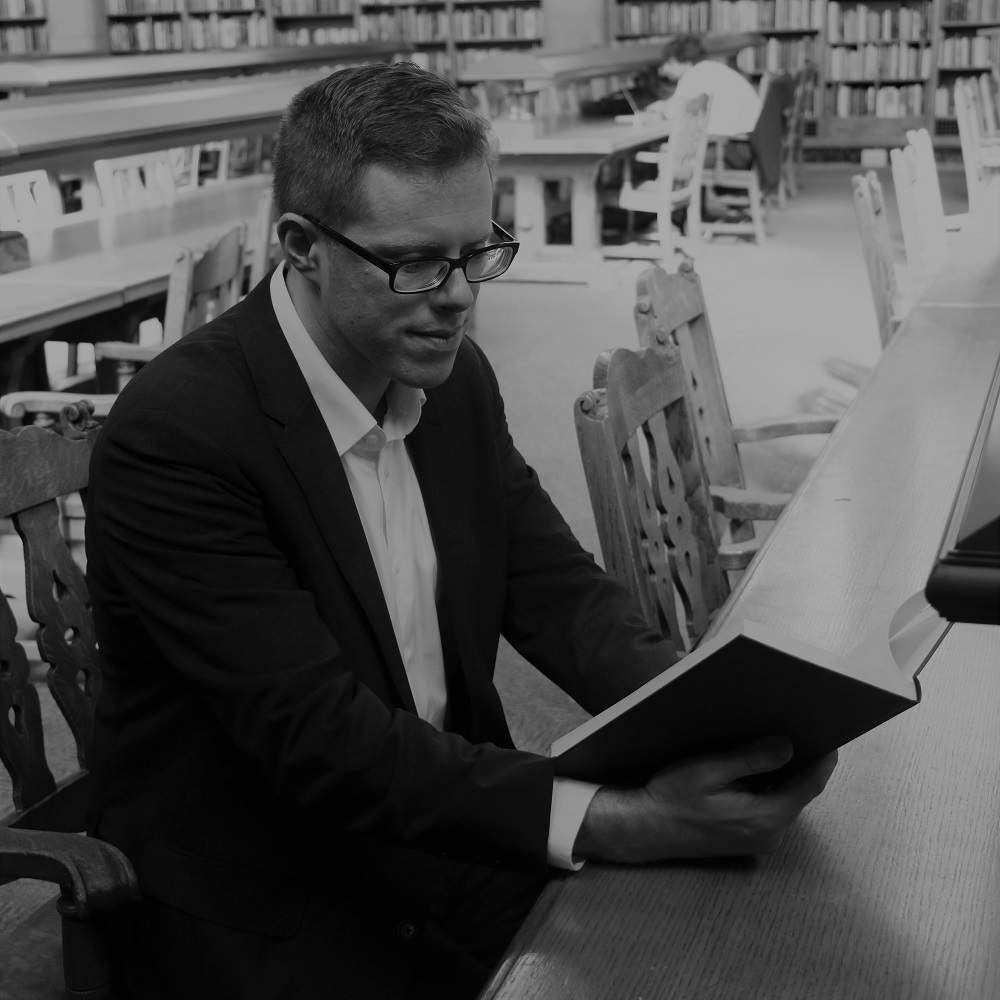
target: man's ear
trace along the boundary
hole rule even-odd
[[[276,232],[287,263],[309,280],[313,280],[318,264],[318,233],[315,226],[298,213],[286,212],[279,217],[276,224]]]

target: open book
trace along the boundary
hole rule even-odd
[[[889,637],[868,642],[843,659],[784,634],[779,630],[748,621],[713,638],[626,697],[557,740],[551,746],[557,775],[608,784],[638,785],[669,761],[703,753],[722,752],[766,735],[785,735],[792,740],[796,760],[812,759],[846,743],[920,702],[918,674],[949,628],[917,594],[902,605],[891,623]]]

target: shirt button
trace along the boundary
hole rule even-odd
[[[397,936],[404,941],[411,941],[417,936],[417,927],[411,922],[403,922],[397,925],[396,930]]]

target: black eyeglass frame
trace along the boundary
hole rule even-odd
[[[388,275],[390,289],[397,294],[420,294],[437,289],[447,283],[455,269],[460,268],[469,283],[481,283],[499,277],[509,268],[517,254],[520,243],[493,219],[491,223],[495,233],[503,238],[501,242],[478,248],[456,258],[444,256],[429,257],[400,262],[389,261],[375,254],[308,214],[303,213],[303,217],[325,234],[370,263],[382,270]],[[449,268],[436,284],[417,290],[402,290],[395,287],[397,274],[403,267],[432,262],[448,262]],[[466,269],[468,262],[475,257],[499,248],[510,248],[513,252],[504,270],[488,278],[470,278]]]

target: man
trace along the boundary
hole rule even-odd
[[[709,114],[709,132],[711,136],[747,136],[753,130],[761,111],[761,101],[757,91],[746,78],[723,62],[707,58],[703,41],[697,35],[681,35],[665,44],[662,54],[663,62],[659,69],[660,75],[677,82],[674,92],[668,100],[654,102],[646,110],[657,110],[669,117],[684,103],[703,93],[709,94],[712,101]],[[747,169],[752,161],[752,152],[749,142],[744,139],[729,141],[725,144],[725,166],[731,169]],[[709,156],[715,155],[710,147]]]
[[[283,118],[273,166],[284,263],[240,304],[149,363],[123,392],[105,426],[92,463],[87,545],[92,596],[105,669],[95,734],[94,833],[121,846],[135,864],[144,899],[111,927],[116,975],[125,996],[235,998],[474,997],[554,865],[570,869],[588,858],[633,861],[766,850],[826,781],[834,762],[828,759],[769,794],[752,794],[739,779],[783,765],[789,747],[774,741],[666,768],[644,788],[612,789],[555,781],[550,759],[514,750],[491,676],[500,633],[592,712],[607,706],[668,665],[661,638],[645,627],[631,599],[582,551],[509,438],[496,380],[480,348],[463,337],[480,284],[507,269],[517,246],[490,220],[493,157],[488,129],[449,84],[409,63],[344,69],[300,92]]]

